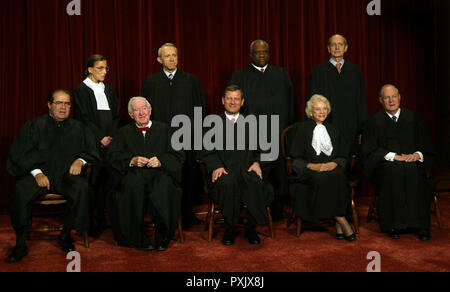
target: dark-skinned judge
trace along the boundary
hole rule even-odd
[[[329,101],[321,95],[314,95],[307,103],[306,112],[308,120],[294,126],[288,154],[293,158],[293,167],[295,174],[296,182],[291,185],[291,194],[294,199],[294,211],[296,216],[311,222],[334,218],[336,222],[336,239],[341,240],[354,241],[357,237],[345,217],[351,198],[351,192],[347,178],[346,167],[348,156],[348,147],[344,138],[336,127],[326,121],[332,111]]]
[[[119,245],[137,248],[143,250],[155,250],[163,251],[167,249],[177,227],[181,206],[181,191],[180,186],[182,165],[184,161],[184,153],[173,151],[170,141],[170,127],[162,122],[150,121],[152,109],[148,101],[142,97],[135,97],[130,100],[128,107],[129,115],[135,122],[121,128],[112,143],[110,151],[110,160],[116,172],[116,180],[117,192],[115,198],[112,225],[115,239]],[[155,224],[155,234],[153,245],[145,232],[144,216],[149,212],[152,216],[152,220]]]
[[[157,60],[163,67],[161,71],[146,78],[143,83],[142,90],[142,96],[146,98],[152,106],[152,120],[166,123],[170,126],[174,116],[182,114],[189,116],[193,125],[194,119],[194,107],[201,107],[204,115],[206,113],[205,98],[203,90],[200,81],[195,75],[185,72],[178,68],[178,51],[175,45],[170,43],[165,43],[158,51],[158,56]],[[200,202],[202,193],[202,176],[198,165],[196,161],[197,153],[193,149],[193,145],[191,145],[191,150],[185,149],[186,160],[183,169],[183,177],[182,181],[183,197],[182,205],[183,225],[199,224],[203,223],[193,213],[192,208],[195,202]]]
[[[59,89],[50,94],[48,100],[49,114],[28,121],[21,129],[12,146],[8,155],[7,166],[7,171],[18,180],[9,204],[12,225],[16,233],[16,246],[7,261],[12,262],[19,261],[29,253],[26,243],[27,230],[31,222],[31,210],[33,201],[39,197],[49,193],[57,193],[63,196],[68,202],[65,215],[63,230],[58,238],[58,244],[65,253],[75,250],[71,236],[71,230],[76,230],[80,235],[89,229],[89,203],[91,192],[86,178],[81,176],[84,165],[98,160],[98,155],[92,133],[79,121],[69,118],[71,107],[71,97],[68,91]]]
[[[90,235],[97,237],[104,230],[107,224],[104,214],[106,206],[106,197],[109,192],[110,170],[107,160],[107,151],[115,133],[118,129],[121,117],[119,101],[115,90],[104,82],[109,69],[106,58],[97,54],[92,56],[88,60],[85,75],[85,80],[74,90],[74,118],[82,122],[94,133],[96,141],[97,148],[101,156],[101,160],[93,165],[91,177],[90,177],[94,192],[93,208],[96,215],[96,221],[94,224],[94,215],[91,219]]]
[[[431,239],[430,230],[430,207],[433,196],[425,174],[430,171],[435,157],[435,153],[425,124],[418,114],[401,107],[401,96],[398,89],[393,85],[385,85],[381,90],[379,100],[383,107],[383,110],[374,115],[369,121],[365,129],[363,136],[362,150],[364,158],[364,168],[366,176],[373,182],[375,193],[379,195],[377,207],[381,231],[388,234],[391,238],[399,239],[401,232],[411,230],[417,232],[419,240],[426,241]]]
[[[333,111],[329,116],[328,121],[339,129],[342,134],[349,145],[351,155],[358,153],[359,138],[362,132],[364,124],[369,118],[368,108],[366,100],[364,78],[361,70],[359,66],[344,59],[346,53],[349,47],[346,38],[340,35],[334,35],[328,41],[328,51],[330,55],[330,59],[326,62],[315,67],[312,73],[309,84],[307,94],[307,99],[316,94],[324,95],[330,101]]]
[[[279,126],[279,137],[270,137],[271,133],[268,134],[269,139],[280,139],[282,131],[295,122],[295,109],[292,84],[288,72],[283,68],[269,64],[270,54],[270,49],[268,43],[262,40],[255,40],[250,46],[250,56],[253,63],[241,70],[235,71],[232,75],[228,85],[238,85],[244,93],[245,97],[245,103],[242,110],[242,114],[260,115],[278,115],[280,123]],[[269,174],[268,179],[275,189],[275,200],[272,209],[273,221],[277,221],[286,215],[283,208],[286,200],[289,196],[286,166],[283,158],[280,154],[277,160],[262,169]],[[272,127],[269,125],[268,130]]]
[[[260,239],[256,231],[256,224],[263,226],[268,224],[268,216],[267,207],[273,202],[273,189],[271,185],[263,181],[262,171],[260,164],[260,155],[259,151],[249,149],[249,129],[247,126],[246,130],[244,150],[239,149],[237,144],[238,124],[246,124],[244,121],[244,116],[240,114],[240,110],[244,102],[241,89],[237,86],[229,86],[226,90],[222,98],[222,102],[225,108],[225,113],[222,117],[223,125],[223,140],[224,150],[216,149],[212,151],[202,151],[201,160],[206,164],[207,172],[211,179],[208,183],[211,198],[221,207],[225,221],[226,230],[223,237],[222,243],[225,245],[233,245],[236,235],[235,228],[239,221],[241,214],[241,208],[244,203],[248,208],[249,217],[245,229],[245,234],[250,244],[260,244]],[[227,150],[225,146],[229,137],[226,132],[227,127],[234,129],[234,139],[233,150]]]

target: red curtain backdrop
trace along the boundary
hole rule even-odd
[[[70,0],[2,0],[0,4],[0,169],[1,182],[0,211],[4,211],[7,199],[11,194],[15,182],[4,171],[8,149],[19,130],[27,120],[47,112],[46,97],[49,91],[56,88],[74,89],[82,80],[87,58],[96,52],[106,56],[111,69],[106,81],[118,90],[124,115],[127,102],[131,97],[139,95],[143,78],[161,69],[156,60],[157,50],[164,42],[174,42],[179,48],[180,68],[199,77],[205,92],[210,113],[221,112],[220,95],[234,70],[242,68],[249,64],[249,44],[256,39],[266,39],[271,47],[271,64],[285,67],[290,74],[294,85],[297,114],[302,118],[308,81],[314,67],[328,59],[326,46],[328,37],[336,33],[344,34],[350,43],[346,59],[360,65],[365,76],[367,97],[370,112],[375,114],[380,108],[377,97],[382,83],[394,83],[401,89],[403,106],[420,112],[433,133],[435,122],[434,72],[436,63],[434,49],[435,14],[433,0],[381,0],[382,16],[369,16],[365,10],[370,0],[131,0],[81,0],[82,16],[67,16],[66,7]]]

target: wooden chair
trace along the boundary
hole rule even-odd
[[[62,195],[58,194],[54,194],[50,193],[42,196],[33,202],[32,217],[43,217],[41,216],[34,216],[35,210],[38,209],[55,209],[56,211],[50,213],[48,212],[44,212],[44,217],[61,217],[62,213],[62,209],[67,205],[67,201]],[[30,237],[30,233],[35,232],[58,232],[63,230],[63,224],[55,224],[57,225],[47,224],[37,225],[33,226],[33,223],[28,231],[28,237]],[[86,248],[90,247],[87,231],[83,233],[83,241]],[[89,164],[85,166],[85,176],[88,178],[90,175],[93,167]],[[56,216],[50,216],[54,214]]]
[[[212,242],[213,237],[214,233],[214,224],[219,222],[223,222],[223,218],[217,218],[215,217],[221,214],[220,207],[216,204],[210,199],[207,215],[205,227],[208,231],[208,242]],[[208,194],[208,190],[207,186],[208,182],[207,174],[205,165],[202,161],[198,160],[202,174],[204,182],[205,189],[205,193]],[[273,222],[271,214],[271,210],[268,206],[267,209],[269,220],[269,230],[270,236],[273,240],[275,237],[273,226]],[[242,205],[242,210],[246,210],[248,206]]]
[[[281,140],[281,148],[283,157],[285,157],[288,176],[292,177],[293,173],[293,168],[292,166],[293,162],[293,158],[287,155],[287,147],[289,144],[289,132],[293,129],[294,125],[287,127],[282,133]],[[353,224],[355,229],[355,233],[359,235],[359,218],[355,201],[356,190],[358,186],[358,181],[350,181],[349,183],[351,190],[351,203]],[[288,229],[294,222],[297,228],[296,232],[296,236],[299,238],[301,234],[302,226],[302,219],[298,216],[297,219],[293,210],[289,219],[288,217],[287,224]],[[351,157],[350,172],[352,171],[356,163],[356,157],[355,155]]]
[[[431,214],[435,214],[438,226],[439,229],[443,229],[443,226],[439,204],[439,200],[438,198],[440,194],[445,193],[450,193],[450,173],[444,173],[438,175],[435,179],[435,184],[433,192],[434,195],[431,208]],[[378,213],[377,208],[378,196],[376,193],[374,196],[368,212],[367,222],[371,222],[373,219],[378,220]],[[431,174],[427,174],[428,179],[432,178]]]

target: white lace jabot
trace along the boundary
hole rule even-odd
[[[331,155],[333,151],[333,147],[330,136],[329,135],[324,125],[317,125],[315,128],[313,133],[312,146],[315,150],[318,157],[321,153],[322,152],[328,156],[332,156]]]
[[[104,83],[100,82],[99,83],[95,83],[88,77],[83,81],[87,86],[93,90],[96,99],[97,105],[97,110],[110,110],[109,104],[105,93],[105,87]]]

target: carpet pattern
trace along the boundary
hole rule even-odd
[[[370,261],[366,258],[369,252],[376,251],[381,255],[381,272],[420,272],[425,271],[450,272],[450,194],[444,194],[439,197],[444,229],[438,229],[435,216],[432,217],[432,241],[424,243],[418,240],[415,234],[404,234],[400,240],[396,241],[379,232],[378,224],[373,221],[367,224],[366,219],[369,203],[369,198],[358,199],[358,210],[361,222],[360,233],[356,242],[337,241],[334,237],[334,227],[323,223],[320,228],[311,226],[305,230],[300,239],[295,238],[295,227],[286,228],[286,222],[275,223],[275,240],[270,238],[266,227],[260,228],[262,244],[258,246],[250,246],[243,236],[242,228],[234,246],[226,247],[220,243],[224,230],[221,226],[217,226],[218,235],[211,244],[207,242],[207,233],[202,226],[196,226],[184,231],[185,243],[173,242],[167,252],[147,252],[116,246],[110,229],[98,239],[90,238],[91,248],[84,248],[81,238],[74,236],[77,250],[81,256],[81,272],[88,272],[262,272],[365,272]],[[11,227],[8,216],[0,216],[0,272],[65,272],[70,260],[66,260],[66,254],[59,249],[56,242],[58,234],[33,234],[28,242],[29,254],[22,262],[12,264],[6,263],[6,258],[11,251],[15,242],[15,235]],[[199,211],[206,210],[207,205],[199,207]]]

